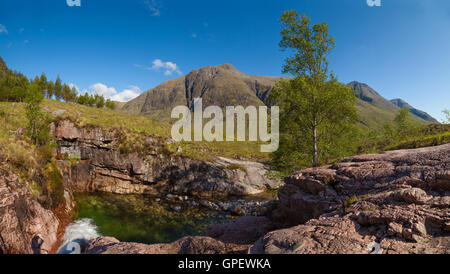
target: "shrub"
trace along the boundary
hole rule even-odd
[[[49,145],[45,145],[40,147],[39,148],[39,155],[40,159],[41,159],[46,163],[50,163],[53,159],[53,153],[52,149]]]
[[[62,176],[60,171],[56,164],[52,163],[48,163],[44,169],[43,174],[49,188],[50,194],[52,201],[52,208],[57,208],[60,204],[64,202],[64,185]]]

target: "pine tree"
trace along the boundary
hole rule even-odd
[[[59,75],[58,76],[55,82],[54,87],[54,95],[56,99],[56,100],[60,101],[63,96],[63,87],[62,82]]]
[[[48,87],[47,78],[44,72],[43,71],[40,77],[39,82],[40,87],[43,91],[45,97],[49,98],[52,96],[49,96],[48,91]]]

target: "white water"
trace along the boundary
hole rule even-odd
[[[59,248],[57,254],[79,254],[81,251],[89,241],[90,240],[99,237],[98,228],[94,223],[92,219],[87,218],[83,218],[75,221],[75,222],[67,226],[65,232],[63,242]]]

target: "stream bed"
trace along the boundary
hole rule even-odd
[[[221,223],[228,221],[232,218],[231,214],[223,212],[210,210],[203,207],[199,207],[187,206],[181,203],[168,202],[164,200],[159,200],[154,197],[139,195],[91,194],[79,194],[74,197],[80,207],[75,220],[90,219],[97,228],[99,235],[114,237],[121,241],[143,243],[147,244],[172,242],[186,236],[202,235],[205,228],[212,224]]]

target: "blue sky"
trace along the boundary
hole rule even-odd
[[[117,99],[126,99],[166,81],[203,66],[230,63],[244,73],[260,75],[281,75],[281,67],[286,53],[281,52],[278,47],[280,27],[278,20],[284,10],[295,9],[308,15],[315,22],[327,22],[336,41],[336,47],[329,56],[332,69],[342,82],[359,81],[367,83],[388,99],[399,97],[438,118],[442,118],[441,110],[450,106],[450,0],[381,0],[381,7],[369,7],[365,0],[197,0],[131,0],[125,1],[81,0],[81,7],[69,7],[65,0],[0,0],[0,54],[10,68],[16,69],[32,77],[44,71],[53,80],[59,74],[64,82],[73,83],[82,91],[98,92]]]

